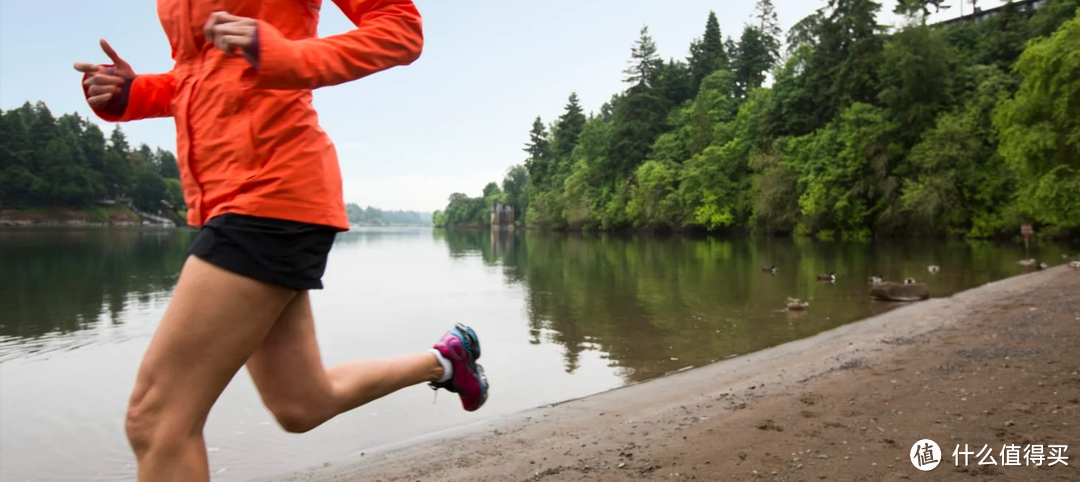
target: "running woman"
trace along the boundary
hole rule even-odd
[[[322,288],[321,280],[336,233],[349,230],[335,148],[318,123],[312,100],[313,89],[345,83],[397,66],[409,65],[419,57],[423,44],[421,16],[410,0],[333,0],[357,28],[337,36],[316,37],[322,0],[157,0],[158,16],[170,43],[174,67],[164,74],[138,74],[102,39],[101,45],[111,64],[76,63],[88,103],[103,121],[121,122],[173,116],[177,130],[177,157],[190,225],[200,228],[178,279],[172,299],[140,365],[126,416],[126,434],[136,457],[139,482],[209,481],[209,472],[203,430],[210,408],[240,368],[246,366],[267,408],[287,432],[305,433],[334,417],[403,388],[426,382],[459,395],[465,410],[475,411],[486,402],[488,383],[476,361],[482,353],[475,331],[459,323],[429,350],[387,359],[356,361],[324,369],[316,339],[309,290]]]

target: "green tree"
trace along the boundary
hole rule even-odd
[[[35,207],[86,207],[101,199],[134,195],[140,188],[140,181],[135,175],[145,163],[167,155],[175,164],[175,156],[160,149],[155,153],[144,145],[133,152],[119,126],[114,130],[108,143],[98,126],[76,114],[64,114],[56,118],[44,102],[33,104],[28,102],[18,108],[0,112],[0,204],[22,208]],[[149,186],[151,179],[145,178],[141,184]]]
[[[526,148],[531,155],[514,182],[508,172],[499,194],[489,189],[482,198],[456,194],[439,217],[448,225],[483,225],[491,199],[518,200],[524,183],[524,217],[533,228],[578,230],[623,228],[724,230],[742,228],[771,233],[861,239],[873,236],[952,234],[971,238],[1010,235],[1024,218],[1040,224],[1040,232],[1065,236],[1077,233],[1078,207],[1077,120],[1075,15],[1077,0],[1050,0],[1035,12],[1013,5],[981,19],[926,25],[927,13],[937,8],[938,1],[905,1],[894,10],[909,16],[909,23],[891,34],[876,22],[881,3],[871,0],[829,0],[822,9],[798,22],[787,34],[787,55],[778,67],[779,35],[771,2],[762,0],[738,42],[723,41],[713,14],[702,38],[693,40],[687,62],[658,60],[656,45],[645,29],[633,47],[626,89],[613,95],[594,116],[572,109],[549,127],[537,119]],[[19,133],[18,114],[0,124],[4,130]],[[7,173],[24,189],[33,179],[13,170]],[[9,147],[5,159],[18,159],[17,149]],[[775,77],[770,88],[763,85],[769,73]]]
[[[1050,0],[1040,8],[1038,10],[1031,19],[1028,25],[1028,29],[1032,37],[1044,37],[1049,36],[1059,29],[1062,24],[1072,19],[1080,8],[1080,0]]]
[[[179,179],[179,172],[176,157],[170,152],[158,148],[153,157],[160,176],[167,179]]]
[[[693,40],[690,46],[689,67],[693,80],[693,91],[696,92],[699,88],[702,81],[709,75],[719,70],[728,70],[730,66],[728,53],[725,48],[721,31],[718,20],[714,11],[710,11],[703,36],[699,39]]]
[[[132,193],[132,200],[136,207],[143,211],[153,213],[157,211],[160,207],[160,201],[169,199],[168,187],[164,179],[150,168],[143,168],[136,176],[135,188]]]
[[[571,93],[563,115],[558,118],[554,150],[555,155],[565,157],[571,154],[586,121],[586,118],[581,107],[576,93]]]
[[[489,182],[483,190],[483,197],[487,198],[500,195],[502,192],[497,183],[493,182]]]
[[[670,105],[680,105],[693,98],[695,90],[693,77],[689,67],[686,63],[672,59],[662,65],[660,72],[658,89]]]
[[[923,135],[922,140],[909,152],[908,159],[912,172],[904,181],[901,210],[906,222],[904,227],[917,233],[938,234],[943,232],[977,238],[992,236],[1008,228],[1015,228],[1008,214],[1017,179],[997,151],[997,136],[992,127],[992,113],[997,104],[1008,97],[1015,87],[1011,77],[992,66],[978,66],[971,69],[970,77],[974,79],[973,93],[961,107],[939,116],[935,125]]]
[[[502,190],[506,195],[506,203],[514,207],[515,211],[515,219],[522,219],[528,208],[528,184],[529,180],[527,171],[522,165],[515,165],[508,170],[502,182]]]
[[[779,58],[782,44],[781,39],[783,32],[779,25],[778,17],[771,0],[758,0],[755,9],[754,17],[757,21],[757,28],[762,38],[763,44],[770,57],[770,65],[774,64]]]
[[[538,115],[533,124],[532,129],[529,134],[531,139],[524,149],[528,154],[525,164],[529,174],[530,179],[538,185],[543,186],[551,172],[552,151],[548,133],[546,127]]]
[[[1018,200],[1022,215],[1056,229],[1075,229],[1080,227],[1080,56],[1077,49],[1080,44],[1080,11],[1074,19],[1062,25],[1052,36],[1038,40],[1028,46],[1016,64],[1016,71],[1023,76],[1023,81],[1013,98],[1001,104],[995,115],[994,122],[1001,139],[1000,151],[1008,163],[1022,175],[1023,183]]]
[[[628,66],[624,71],[625,77],[624,82],[638,86],[655,87],[658,81],[663,62],[657,55],[657,47],[649,33],[648,26],[643,26],[640,32],[640,36],[632,49],[632,57]]]
[[[878,84],[877,73],[882,63],[883,37],[883,27],[876,22],[881,5],[873,0],[829,0],[827,14],[822,17],[816,36],[818,40],[807,68],[807,87],[810,98],[814,100],[814,128],[823,126],[853,103],[873,104],[877,101]]]
[[[901,127],[897,137],[907,146],[913,145],[925,130],[929,129],[940,112],[951,105],[952,73],[955,68],[954,57],[942,33],[924,25],[907,26],[896,34],[885,47],[879,76],[882,82],[882,88],[878,97],[883,105],[888,108],[890,119]]]
[[[787,52],[789,55],[795,52],[805,45],[813,47],[817,45],[819,41],[819,36],[824,18],[823,10],[819,10],[814,13],[802,19],[791,27],[787,35]]]

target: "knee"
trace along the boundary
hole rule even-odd
[[[326,418],[313,411],[313,407],[295,403],[287,402],[286,403],[276,404],[268,407],[275,418],[280,427],[287,432],[297,434],[309,432],[323,423]]]
[[[137,458],[141,458],[151,450],[158,433],[163,425],[159,415],[149,410],[145,403],[132,400],[128,407],[125,419],[125,430],[128,441]]]
[[[158,403],[146,396],[149,390],[141,387],[137,387],[128,405],[125,420],[125,430],[128,441],[137,459],[142,459],[147,453],[154,452],[169,451],[178,447],[185,442],[191,431],[185,429],[189,424],[181,423],[179,410],[167,408],[164,403]]]

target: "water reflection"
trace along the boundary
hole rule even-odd
[[[579,368],[583,351],[599,351],[630,383],[648,379],[688,366],[695,366],[790,341],[902,306],[870,300],[868,279],[871,275],[899,281],[909,276],[928,283],[935,298],[1023,272],[1017,261],[1025,255],[1021,247],[982,242],[917,241],[866,243],[825,243],[786,239],[736,240],[671,236],[647,237],[604,234],[505,233],[482,231],[434,231],[436,239],[444,240],[453,258],[480,257],[486,265],[501,266],[508,282],[524,285],[531,342],[560,344],[564,352],[565,370],[570,374]],[[810,300],[809,311],[792,313],[783,308],[787,296]],[[1059,260],[1061,251],[1057,246],[1043,246],[1031,255]],[[818,281],[817,275],[835,271],[838,279],[832,283]],[[929,264],[943,265],[942,272],[932,275],[926,269]],[[777,274],[762,272],[765,266],[777,266]]]
[[[405,390],[337,418],[314,432],[295,438],[276,428],[248,376],[237,376],[216,404],[207,426],[207,439],[217,450],[209,455],[216,482],[239,482],[301,468],[426,433],[589,394],[808,336],[898,306],[869,300],[869,275],[898,281],[909,276],[928,282],[933,296],[941,296],[1022,272],[1023,247],[989,243],[919,242],[860,244],[822,243],[776,239],[750,240],[606,235],[378,228],[355,230],[338,236],[326,277],[327,289],[314,294],[320,348],[327,363],[404,353],[429,345],[451,320],[472,323],[485,339],[485,365],[498,390],[481,413],[464,413],[453,397],[441,397],[435,406],[427,388]],[[0,230],[0,414],[1,480],[135,480],[131,454],[123,434],[123,415],[138,363],[168,301],[193,230]],[[1056,246],[1036,246],[1031,256],[1061,263]],[[808,311],[791,313],[783,308],[787,296],[810,300]],[[833,270],[839,276],[835,283],[819,283],[815,276]],[[943,266],[936,276],[926,272],[929,263]],[[777,265],[777,274],[762,273],[761,266]]]
[[[73,230],[42,230],[15,229],[0,231],[0,347],[0,360],[38,351],[49,344],[32,342],[45,336],[51,339],[105,325],[121,324],[120,314],[131,304],[146,304],[169,295],[184,259],[192,231],[99,229]],[[92,342],[91,339],[73,340],[75,344]]]

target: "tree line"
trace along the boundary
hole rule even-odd
[[[185,209],[176,159],[172,152],[143,145],[132,149],[118,124],[107,139],[96,124],[76,114],[65,114],[56,119],[44,102],[26,103],[20,107],[0,112],[0,207],[21,209],[47,207],[84,208],[104,200],[130,200],[136,208],[153,213],[162,208],[160,201],[166,200],[179,210]]]
[[[901,0],[896,8],[906,23],[893,32],[877,22],[882,4],[871,0],[828,0],[824,7],[782,32],[771,0],[760,0],[737,40],[723,37],[714,12],[709,14],[703,35],[691,43],[687,58],[662,60],[646,26],[634,44],[624,79],[626,86],[594,113],[585,114],[576,95],[571,93],[562,115],[549,124],[538,117],[531,127],[524,164],[510,169],[501,189],[491,182],[479,199],[455,192],[445,210],[436,214],[436,225],[486,225],[486,207],[496,200],[512,203],[531,228],[564,230],[658,229],[751,232],[850,239],[903,235],[952,235],[980,238],[1014,234],[1021,222],[1033,222],[1043,234],[1064,236],[1080,234],[1080,103],[1080,16],[1078,0],[1050,0],[1034,10],[1032,1],[1013,2],[980,19],[929,25],[925,19],[939,0]]]
[[[429,213],[424,213],[413,211],[391,211],[378,209],[370,206],[363,208],[354,203],[347,203],[346,208],[350,224],[361,226],[431,226],[433,216]]]

